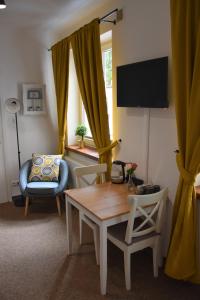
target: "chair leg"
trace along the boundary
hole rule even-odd
[[[29,197],[26,197],[25,202],[25,216],[29,215],[28,214],[29,201]]]
[[[79,212],[79,236],[80,240],[79,241],[81,246],[83,242],[83,221],[81,216],[82,216],[81,212]]]
[[[59,196],[56,196],[56,200],[58,212],[59,216],[61,216],[61,211],[60,200]]]
[[[128,251],[124,251],[124,265],[125,279],[126,289],[129,290],[131,289],[131,255],[129,251],[127,250]]]
[[[162,267],[163,263],[162,246],[161,242],[162,242],[161,238],[159,238],[158,247],[158,267]]]
[[[100,248],[99,241],[99,233],[97,229],[95,230],[93,230],[94,242],[95,247],[95,251],[96,261],[97,265],[99,265],[99,249],[100,251],[99,246]]]
[[[158,256],[159,252],[158,254],[159,250],[159,238],[157,238],[154,245],[152,251],[153,249],[153,269],[154,277],[158,277]]]

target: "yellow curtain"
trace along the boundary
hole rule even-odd
[[[70,41],[72,46],[76,71],[81,95],[94,141],[100,156],[99,162],[101,163],[106,162],[108,166],[108,170],[107,179],[109,179],[111,167],[111,163],[112,155],[111,150],[118,142],[111,143],[109,133],[109,129],[105,88],[103,75],[101,51],[100,41],[99,22],[97,18],[91,22],[72,34]]]
[[[66,128],[67,120],[68,95],[68,89],[69,67],[69,41],[67,37],[61,41],[57,43],[51,48],[52,52],[52,60],[54,77],[57,103],[58,128],[59,132],[59,138],[58,153],[64,154],[65,144],[67,140],[67,126]]]
[[[180,174],[179,183],[176,196],[173,214],[172,231],[171,240],[166,263],[165,270],[166,274],[174,278],[200,283],[200,268],[198,260],[198,255],[199,251],[198,247],[197,230],[197,207],[194,188],[195,177],[200,172],[200,119],[199,115],[200,107],[200,0],[171,0],[171,22],[172,44],[172,58],[175,99],[176,112],[178,135],[179,152],[177,155],[177,163]]]

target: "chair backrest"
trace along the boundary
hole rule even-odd
[[[150,233],[156,231],[154,232],[161,233],[161,228],[162,222],[165,203],[167,198],[168,190],[166,187],[159,192],[151,194],[143,195],[128,195],[128,201],[131,206],[126,232],[125,239],[126,243],[131,243],[133,237],[143,236]],[[137,216],[140,216],[140,224],[134,224]]]
[[[81,167],[76,167],[74,170],[75,175],[76,179],[76,187],[80,187],[82,186],[82,182],[86,185],[92,185],[96,183],[98,177],[99,179],[100,177],[100,183],[106,182],[105,181],[105,173],[107,170],[107,164],[96,164],[94,165],[87,166]],[[91,180],[91,176],[88,177],[87,175],[94,175]]]

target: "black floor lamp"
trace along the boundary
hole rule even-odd
[[[18,158],[18,162],[19,172],[21,167],[20,151],[19,142],[18,125],[18,121],[17,114],[20,110],[20,102],[18,99],[12,98],[8,98],[5,103],[5,107],[8,112],[12,114],[15,114],[15,120],[16,132],[17,142]],[[15,196],[14,195],[13,200],[16,206],[24,206],[24,199],[22,195],[18,195],[20,196]]]
[[[15,114],[15,121],[16,129],[17,143],[18,155],[18,159],[19,171],[21,167],[20,153],[19,142],[18,125],[17,113],[20,111],[20,101],[18,99],[12,98],[10,98],[6,100],[5,106],[7,111],[12,114]]]

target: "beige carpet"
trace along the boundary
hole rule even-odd
[[[151,251],[148,250],[132,255],[132,291],[128,293],[125,289],[123,267],[123,257],[120,251],[109,243],[108,248],[108,293],[106,297],[101,296],[99,290],[99,268],[95,262],[94,249],[92,245],[86,245],[79,247],[77,241],[78,236],[75,232],[75,237],[74,249],[79,249],[79,254],[67,257],[66,252],[66,236],[65,219],[64,210],[62,218],[58,217],[55,204],[55,201],[49,200],[41,204],[40,201],[34,201],[30,208],[30,214],[26,219],[23,215],[24,208],[15,208],[12,203],[0,205],[0,300],[74,300],[79,299],[88,300],[111,299],[132,299],[143,300],[158,299],[165,300],[174,299],[191,300],[200,299],[200,287],[187,283],[175,281],[165,276],[161,269],[158,279],[153,278]],[[74,209],[74,228],[77,233],[78,223],[77,212]]]

